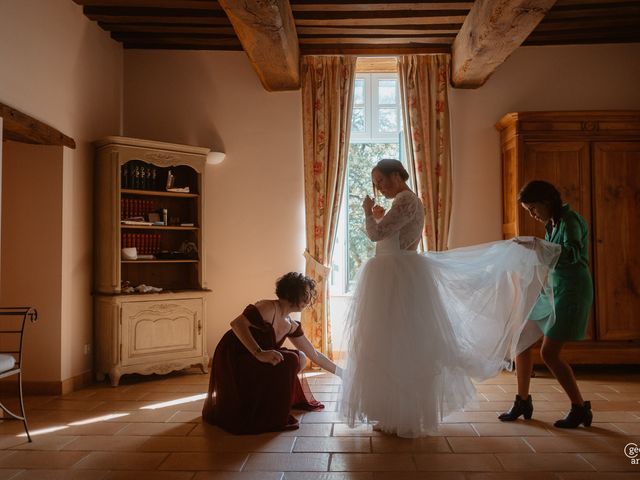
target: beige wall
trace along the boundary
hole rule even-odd
[[[454,207],[450,242],[452,247],[461,246],[501,239],[501,175],[499,135],[493,126],[505,113],[517,111],[555,110],[640,109],[640,44],[630,45],[615,45],[546,47],[521,47],[499,68],[483,87],[475,90],[452,89],[450,97],[454,167]]]
[[[304,231],[301,106],[300,92],[267,93],[261,86],[244,53],[238,52],[179,52],[125,51],[125,99],[124,122],[126,135],[202,146],[226,152],[227,156],[222,164],[206,167],[207,260],[207,286],[212,289],[207,308],[210,352],[235,316],[249,303],[263,297],[272,297],[274,279],[284,272],[303,268]]]
[[[25,362],[28,371],[27,380],[36,379],[28,364],[37,363],[47,366],[36,374],[38,380],[61,381],[89,371],[92,365],[91,355],[84,355],[84,345],[92,343],[92,154],[90,142],[100,137],[119,133],[121,128],[122,82],[122,48],[94,23],[84,17],[81,7],[68,0],[0,1],[0,101],[40,120],[74,138],[77,145],[77,150],[61,149],[46,167],[55,169],[48,178],[37,173],[19,177],[20,184],[15,183],[15,179],[3,178],[5,185],[11,185],[17,192],[30,191],[34,205],[40,205],[49,210],[62,212],[55,230],[39,216],[30,218],[31,231],[39,241],[56,246],[55,252],[46,247],[48,262],[37,263],[37,273],[50,281],[46,283],[47,297],[57,291],[57,307],[48,301],[36,329],[38,333],[27,346],[29,355]],[[20,234],[9,219],[3,216],[2,237],[2,276],[6,285],[16,275],[19,257],[7,262],[7,245],[17,244]],[[21,158],[21,168],[34,172],[41,170],[43,157],[26,153]],[[25,302],[43,308],[38,302],[41,294],[40,287],[35,282],[20,293]],[[3,211],[6,203],[16,208],[10,215],[23,216],[23,203],[3,193]],[[2,288],[2,302],[14,303],[18,299]],[[5,152],[4,159],[5,166],[13,164],[13,159]],[[51,197],[48,188],[55,188],[61,194]],[[58,344],[54,348],[48,345],[52,339]],[[40,258],[40,253],[32,252],[31,257]],[[37,178],[39,183],[32,183],[31,177]]]
[[[62,287],[62,205],[62,147],[33,145],[8,141],[3,143],[2,228],[2,270],[0,303],[4,306],[37,306],[39,321],[34,325],[28,325],[25,345],[27,356],[24,361],[25,379],[31,381],[54,381],[61,378],[61,343],[62,321],[61,315]]]

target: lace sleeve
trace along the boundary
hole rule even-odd
[[[366,232],[368,237],[375,242],[379,241],[398,231],[414,218],[417,206],[411,194],[402,192],[396,196],[390,209],[379,222],[376,222],[371,212],[366,212]]]

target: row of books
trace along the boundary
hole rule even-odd
[[[156,211],[158,208],[155,201],[151,200],[136,199],[130,198],[123,198],[121,201],[121,220],[128,219],[134,217],[146,217],[148,213]]]
[[[154,233],[123,233],[121,236],[121,248],[126,248],[135,247],[139,255],[155,255],[160,251],[161,235]]]
[[[161,173],[159,169],[147,163],[138,161],[131,161],[121,166],[121,187],[127,189],[154,190],[161,190],[164,185],[164,179],[161,179]]]

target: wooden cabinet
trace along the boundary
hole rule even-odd
[[[113,386],[118,385],[121,375],[128,373],[161,374],[198,364],[205,373],[207,368],[205,305],[208,292],[205,282],[203,173],[209,149],[121,137],[109,137],[96,142],[97,156],[95,167],[95,309],[96,375],[100,381],[108,374]],[[158,288],[160,292],[145,293],[129,290],[142,284]],[[126,256],[134,248],[136,257]]]
[[[568,344],[566,351],[568,360],[574,363],[594,364],[609,363],[640,363],[640,281],[640,137],[640,111],[586,111],[582,112],[527,112],[506,114],[495,126],[500,130],[503,174],[503,238],[519,235],[545,236],[543,226],[532,219],[516,200],[519,189],[530,180],[538,179],[549,181],[558,187],[565,202],[582,215],[589,224],[591,269],[594,281],[594,302],[586,340]]]

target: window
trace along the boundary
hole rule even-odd
[[[364,195],[374,195],[370,177],[371,168],[382,158],[398,158],[404,163],[402,148],[402,120],[398,76],[394,73],[369,73],[356,75],[354,88],[352,122],[345,186],[332,262],[330,292],[332,296],[348,295],[355,285],[356,275],[362,263],[373,255],[376,246],[367,238],[364,228],[364,213],[361,206]],[[391,205],[388,200],[380,197],[375,200],[387,208]],[[333,319],[336,310],[332,304]]]

